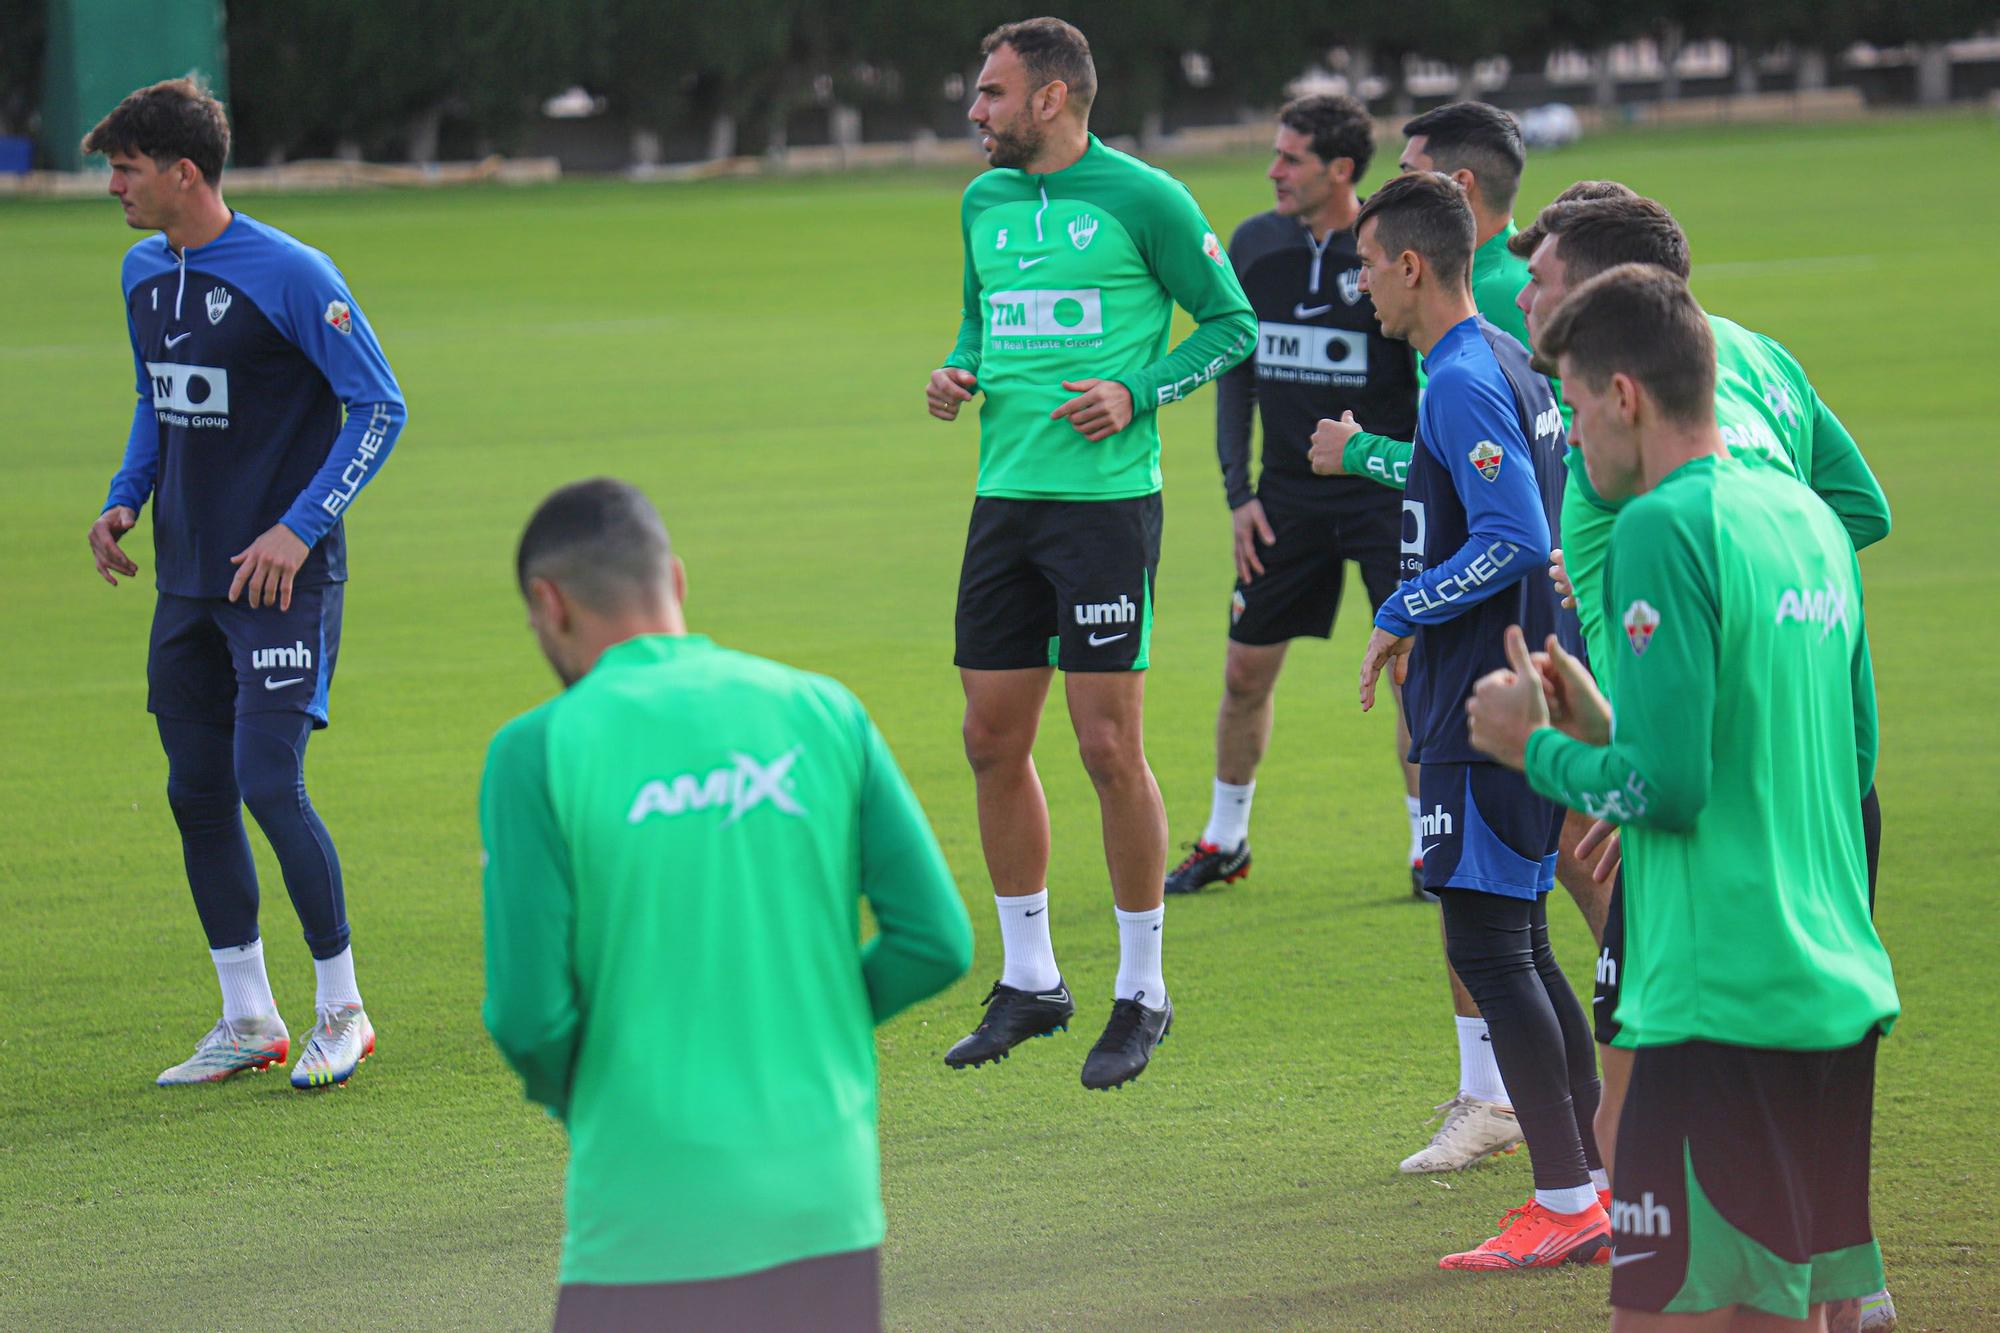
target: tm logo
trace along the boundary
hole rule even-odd
[[[796,746],[766,765],[743,753],[732,753],[730,765],[718,767],[702,775],[682,774],[667,780],[650,780],[640,789],[628,813],[628,824],[637,825],[655,814],[670,817],[727,806],[728,813],[721,826],[727,828],[759,806],[767,803],[784,815],[803,818],[807,813],[794,797],[790,771],[804,747]]]

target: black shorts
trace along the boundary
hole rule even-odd
[[[1265,513],[1277,541],[1257,548],[1265,572],[1249,583],[1237,580],[1231,599],[1229,639],[1254,646],[1278,644],[1300,637],[1329,638],[1342,596],[1346,561],[1358,563],[1372,610],[1387,600],[1399,583],[1401,507],[1397,493],[1382,490],[1383,503],[1355,504],[1335,511],[1287,510],[1265,501]]]
[[[1461,888],[1530,900],[1553,888],[1555,862],[1564,811],[1532,790],[1523,776],[1497,763],[1422,763],[1419,768],[1421,856],[1426,889]]]
[[[1869,1179],[1876,1037],[1873,1033],[1853,1047],[1815,1052],[1749,1048],[1700,1041],[1637,1050],[1619,1125],[1613,1188],[1611,1304],[1648,1312],[1693,1313],[1741,1305],[1785,1318],[1802,1319],[1813,1304],[1869,1295],[1884,1286],[1883,1267],[1869,1219]]]
[[[635,1284],[562,1284],[553,1322],[556,1333],[652,1333],[656,1330],[729,1330],[733,1333],[784,1333],[804,1329],[837,1333],[877,1333],[881,1326],[879,1249],[871,1249],[811,1258],[733,1277],[693,1281]]]
[[[327,726],[329,693],[340,642],[345,584],[336,582],[294,588],[290,608],[281,612],[274,604],[253,610],[246,599],[192,598],[160,593],[152,625],[147,666],[149,711],[159,716],[231,726],[237,715],[260,712],[305,712],[317,727]]]
[[[969,670],[1007,670],[1056,666],[1067,672],[1134,671],[1148,667],[1155,577],[1161,548],[1162,504],[1158,495],[1103,501],[1018,500],[995,497],[976,497],[970,521],[955,615],[956,665]]]
[[[1622,1029],[1615,1016],[1620,994],[1619,976],[1625,951],[1625,934],[1622,896],[1623,880],[1622,866],[1613,879],[1596,967],[1592,1001],[1592,1014],[1596,1040],[1600,1045],[1613,1045]]]

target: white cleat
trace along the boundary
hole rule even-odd
[[[1428,1173],[1464,1170],[1490,1155],[1514,1152],[1524,1141],[1513,1109],[1496,1102],[1460,1095],[1433,1109],[1443,1116],[1443,1123],[1426,1147],[1402,1161],[1399,1168],[1404,1173]]]
[[[235,1025],[222,1019],[199,1041],[193,1054],[187,1060],[162,1072],[155,1081],[158,1086],[175,1086],[222,1081],[244,1071],[258,1072],[287,1058],[290,1048],[290,1035],[279,1017],[273,1014],[264,1020]]]
[[[374,1028],[360,1005],[340,1005],[319,1008],[315,1024],[289,1080],[295,1088],[315,1088],[344,1084],[366,1058],[374,1052],[376,1041]]]
[[[1897,1326],[1897,1314],[1889,1292],[1885,1289],[1880,1292],[1861,1298],[1859,1328],[1863,1333],[1892,1333]]]

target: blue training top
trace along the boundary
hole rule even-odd
[[[1546,567],[1559,519],[1567,438],[1549,382],[1529,367],[1527,352],[1510,334],[1474,316],[1449,329],[1425,358],[1428,381],[1420,400],[1416,438],[1404,499],[1401,573],[1405,581],[1377,612],[1375,625],[1394,634],[1416,636],[1403,692],[1412,738],[1412,763],[1488,762],[1468,741],[1464,706],[1479,678],[1507,665],[1503,631],[1518,623],[1535,650],[1563,621],[1565,644],[1575,646],[1574,616],[1563,616]]]
[[[105,504],[138,510],[157,493],[153,527],[159,591],[189,597],[225,597],[236,570],[229,560],[280,521],[311,548],[295,582],[307,585],[346,579],[343,512],[385,461],[407,417],[402,393],[372,331],[337,269],[324,254],[239,212],[213,243],[183,252],[173,251],[162,234],[140,240],[126,253],[122,275],[139,395],[122,464]]]

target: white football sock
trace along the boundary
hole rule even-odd
[[[360,1005],[362,1001],[355,979],[351,944],[332,958],[313,960],[317,979],[316,994],[316,1005],[321,1008],[342,1005]]]
[[[1162,968],[1161,934],[1164,917],[1164,905],[1147,911],[1131,912],[1114,909],[1120,936],[1120,964],[1114,988],[1114,999],[1139,999],[1147,1008],[1158,1009],[1166,1006],[1167,997]]]
[[[1609,1189],[1608,1169],[1603,1168],[1590,1169],[1591,1182],[1593,1189],[1601,1192]]]
[[[1461,1067],[1460,1095],[1511,1106],[1495,1060],[1488,1025],[1485,1019],[1455,1016]]]
[[[1214,780],[1211,815],[1201,840],[1224,851],[1232,851],[1246,841],[1255,781],[1240,785],[1226,783],[1219,778]]]
[[[246,945],[210,951],[217,973],[223,1000],[223,1017],[232,1024],[267,1020],[275,1016],[277,1011],[265,969],[261,938]]]
[[[1535,1189],[1535,1200],[1552,1211],[1565,1214],[1574,1214],[1588,1210],[1597,1204],[1596,1192],[1589,1183],[1563,1189]]]
[[[1415,796],[1406,796],[1406,805],[1410,826],[1410,846],[1409,859],[1413,865],[1422,860],[1422,806],[1420,798]]]
[[[1051,991],[1061,980],[1054,955],[1048,924],[1048,892],[1046,888],[1036,894],[1016,897],[995,896],[1003,942],[1004,962],[1001,983],[1013,988],[1033,992]]]

